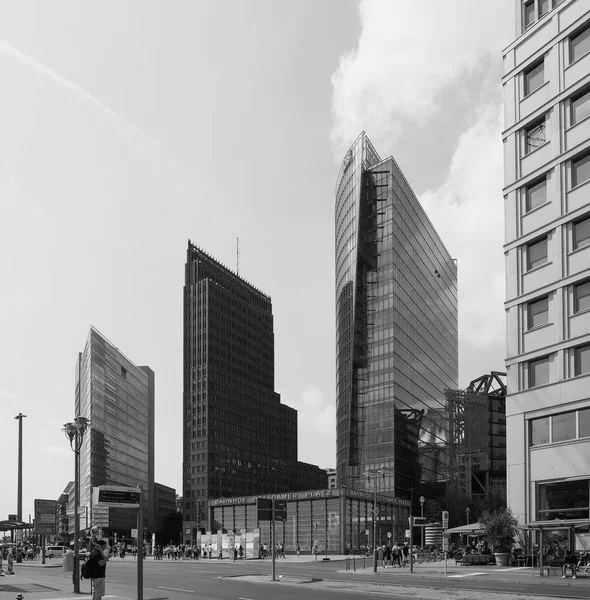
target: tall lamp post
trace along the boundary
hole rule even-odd
[[[421,511],[421,517],[423,520],[424,514],[424,508],[425,498],[424,496],[420,496],[419,500]],[[421,545],[422,551],[424,548],[424,525],[422,521],[421,534]]]
[[[468,506],[465,510],[466,516],[466,524],[469,525],[469,519],[470,509]]]
[[[73,579],[74,593],[80,593],[79,558],[79,517],[78,513],[80,498],[80,481],[80,451],[84,437],[89,425],[89,420],[81,416],[77,416],[74,421],[64,424],[63,430],[67,439],[69,440],[71,448],[75,455],[75,475],[74,488],[75,492],[74,511],[74,562]]]
[[[23,514],[22,513],[22,419],[27,417],[20,412],[19,414],[13,418],[19,420],[19,431],[18,454],[18,469],[17,492],[17,520],[22,521]]]
[[[383,465],[378,469],[367,469],[364,474],[367,480],[368,485],[370,489],[371,482],[373,482],[374,493],[373,502],[373,562],[373,570],[375,574],[377,571],[377,554],[376,529],[377,517],[379,513],[377,506],[377,490],[385,481],[385,475],[394,472],[392,468]]]

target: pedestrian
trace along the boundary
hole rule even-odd
[[[237,560],[238,556],[238,548],[234,546],[233,549],[233,557],[234,563]]]
[[[240,543],[239,550],[239,558],[242,559],[243,559],[243,548],[241,544]]]
[[[106,542],[103,540],[98,540],[97,545],[92,551],[90,559],[91,563],[92,596],[92,600],[100,600],[105,596],[106,586],[106,563],[110,558],[106,549]]]
[[[15,574],[13,570],[14,559],[13,548],[9,548],[8,551],[7,561],[8,567],[8,574],[14,575]]]
[[[0,545],[0,576],[3,577],[4,577],[3,564],[3,553],[4,551],[2,547]]]
[[[301,556],[300,555],[300,545],[298,544],[297,543],[296,552],[297,557]]]

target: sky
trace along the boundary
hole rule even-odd
[[[156,481],[182,491],[182,291],[188,239],[233,270],[238,269],[237,242],[239,238],[239,274],[272,298],[275,324],[275,387],[285,404],[298,409],[299,459],[325,468],[335,466],[334,187],[340,163],[349,144],[364,129],[382,157],[394,156],[459,267],[459,387],[487,372],[504,369],[505,324],[504,299],[501,52],[514,37],[513,0],[478,3],[467,0],[408,2],[404,0],[134,0],[101,2],[5,0],[0,3],[0,438],[3,450],[0,520],[17,511],[18,413],[27,415],[23,422],[23,519],[33,514],[34,499],[56,499],[73,477],[74,458],[61,427],[74,418],[74,367],[92,324],[137,365],[149,365],[156,373]]]

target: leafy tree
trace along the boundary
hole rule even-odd
[[[478,520],[484,527],[489,543],[497,553],[510,552],[516,536],[518,532],[518,522],[512,513],[510,509],[500,509],[493,512],[485,510]]]

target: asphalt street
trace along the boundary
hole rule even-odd
[[[357,571],[345,571],[345,561],[316,562],[306,557],[290,557],[276,562],[276,582],[271,581],[271,561],[219,561],[215,560],[185,561],[154,561],[150,558],[144,562],[144,600],[205,600],[273,600],[277,598],[298,600],[307,599],[332,600],[344,594],[352,600],[365,599],[368,593],[403,599],[487,599],[501,593],[501,598],[514,598],[519,595],[535,598],[590,598],[590,579],[564,580],[557,577],[533,577],[531,569],[485,567],[477,570],[467,566],[448,566],[448,575],[444,576],[444,564],[417,565],[415,574],[410,574],[408,569],[379,569],[378,573],[372,573],[370,560],[356,559]],[[61,567],[42,567],[38,562],[27,565],[16,565],[16,576],[0,578],[0,600],[13,600],[20,591],[26,599],[41,600],[53,600],[76,597],[72,592],[71,574],[62,572]],[[107,597],[137,598],[136,560],[131,559],[112,559],[107,565]],[[82,591],[89,595],[90,587],[89,581],[82,581]]]

